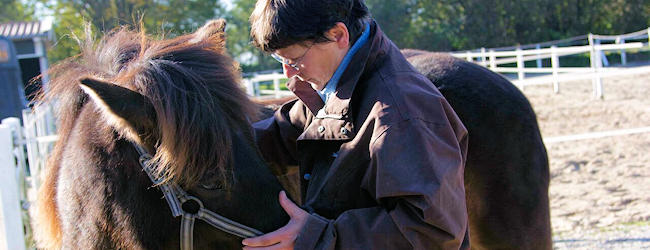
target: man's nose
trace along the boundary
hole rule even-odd
[[[283,69],[284,73],[287,78],[290,78],[298,74],[298,70],[286,64],[281,64],[283,65]]]

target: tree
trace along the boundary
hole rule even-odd
[[[33,6],[33,2],[28,1],[12,0],[0,0],[0,17],[0,23],[8,22],[23,21],[29,21],[33,19],[34,10]]]
[[[121,26],[128,26],[134,28],[143,27],[150,34],[171,37],[190,32],[200,27],[208,20],[224,16],[225,12],[219,1],[199,0],[61,0],[54,2],[46,0],[42,0],[44,4],[49,4],[49,8],[55,11],[55,32],[60,39],[49,52],[50,59],[54,61],[75,55],[78,51],[74,37],[84,35],[84,22],[91,24],[89,29],[97,33],[104,33]]]
[[[227,15],[227,22],[228,20],[227,31],[228,36],[227,45],[228,51],[235,56],[235,59],[240,62],[243,71],[248,72],[275,69],[280,69],[282,66],[268,55],[256,48],[251,43],[249,18],[255,6],[256,0],[233,0],[233,7]]]

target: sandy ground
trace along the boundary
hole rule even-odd
[[[546,143],[550,160],[551,182],[550,191],[552,224],[557,246],[567,243],[584,241],[580,239],[582,233],[612,231],[612,228],[649,225],[650,217],[650,133],[635,134],[564,142]],[[543,136],[547,139],[559,136],[646,127],[650,127],[650,74],[603,79],[604,100],[592,98],[592,81],[580,81],[561,84],[561,92],[555,95],[551,85],[529,86],[523,91],[535,109]],[[650,235],[645,234],[634,238],[645,244],[641,248],[650,248]],[[598,241],[593,235],[586,238]]]

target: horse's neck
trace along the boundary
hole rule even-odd
[[[241,223],[255,227],[259,230],[266,232],[274,230],[286,224],[288,218],[286,214],[279,204],[278,199],[278,195],[282,188],[281,184],[268,168],[252,140],[252,135],[245,133],[234,133],[233,144],[233,157],[235,172],[235,182],[233,195],[242,196],[238,199],[245,201],[244,205],[241,212]]]

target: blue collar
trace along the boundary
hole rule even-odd
[[[335,92],[340,78],[350,62],[352,58],[361,47],[367,42],[369,36],[370,24],[366,23],[365,29],[360,37],[350,49],[347,53],[335,72],[331,78],[323,89],[317,92],[320,97],[325,104],[329,100],[331,95]]]

